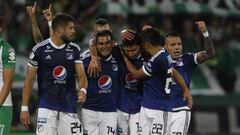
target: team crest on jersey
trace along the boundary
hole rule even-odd
[[[113,71],[118,71],[118,65],[117,64],[113,64],[112,67]]]
[[[184,65],[182,61],[178,61],[177,64],[177,66],[183,66]]]
[[[128,73],[125,77],[126,84],[132,87],[133,88],[137,86],[138,84],[138,80],[133,77],[131,73]]]
[[[66,77],[67,76],[67,72],[65,68],[66,67],[60,66],[58,66],[54,68],[53,73],[54,78],[59,81],[63,81]]]
[[[112,80],[110,76],[105,75],[101,76],[98,80],[98,86],[102,89],[98,92],[101,93],[109,93],[112,91],[110,89],[112,85]]]
[[[66,59],[71,60],[73,59],[73,53],[66,53]]]

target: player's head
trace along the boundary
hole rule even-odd
[[[168,51],[170,54],[172,58],[172,59],[176,59],[180,58],[180,57],[182,53],[182,42],[179,34],[175,32],[170,32],[170,33],[166,35],[165,41],[165,45],[164,46]]]
[[[97,33],[96,34],[96,47],[100,57],[102,57],[106,58],[111,54],[112,48],[113,47],[115,43],[113,37],[112,32],[108,30],[103,30],[105,31],[101,31]]]
[[[140,35],[142,42],[143,47],[145,51],[149,53],[149,48],[162,47],[163,47],[164,43],[164,39],[159,33],[157,29],[153,28],[148,28],[143,30],[142,30]]]
[[[141,44],[141,39],[139,35],[137,33],[129,31],[131,33],[135,36],[134,37],[132,40],[127,40],[129,39],[122,40],[122,48],[127,57],[131,59],[136,59],[139,55],[140,57],[141,51],[142,53]]]
[[[95,33],[105,30],[110,30],[110,25],[107,19],[104,18],[100,18],[96,20],[94,27],[94,33]]]
[[[3,19],[1,15],[0,17],[0,32],[2,31],[3,23]]]
[[[52,28],[54,33],[58,34],[63,41],[64,42],[69,42],[73,39],[75,31],[75,27],[74,22],[75,21],[73,17],[67,14],[63,13],[59,13],[57,14],[56,14],[52,21]]]

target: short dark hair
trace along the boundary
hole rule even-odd
[[[175,31],[173,31],[169,32],[166,36],[167,37],[180,37],[180,34]]]
[[[3,27],[3,18],[4,17],[0,16],[0,27]]]
[[[153,28],[147,28],[149,29],[144,29],[146,30],[141,31],[140,35],[142,42],[142,44],[147,42],[154,46],[163,46],[164,44],[164,37],[160,35],[160,34],[157,29]]]
[[[70,22],[74,22],[75,20],[71,15],[64,13],[60,13],[56,14],[52,21],[52,27],[53,31],[57,29],[58,27],[62,27],[65,26]]]
[[[98,42],[98,38],[102,36],[110,36],[111,40],[113,40],[113,35],[111,31],[107,30],[102,30],[104,31],[97,32],[96,37],[96,42]]]
[[[95,23],[95,24],[102,25],[109,24],[108,20],[104,18],[98,18]]]
[[[122,40],[122,45],[125,46],[139,45],[141,45],[141,39],[139,35],[140,34],[135,33],[137,32],[127,31],[133,34],[134,36],[134,38],[130,40],[126,39],[124,40]]]

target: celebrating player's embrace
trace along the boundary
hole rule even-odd
[[[31,18],[34,39],[37,44],[33,48],[29,55],[28,68],[23,90],[23,98],[21,116],[21,121],[26,127],[30,122],[30,117],[28,111],[29,98],[31,93],[35,77],[37,74],[39,100],[38,105],[37,127],[36,130],[37,135],[116,135],[156,135],[160,134],[167,135],[186,135],[190,121],[190,111],[193,105],[193,101],[190,91],[191,76],[194,69],[198,64],[202,63],[214,55],[215,52],[204,21],[200,21],[196,22],[199,29],[203,34],[207,50],[196,53],[190,53],[182,54],[182,44],[180,36],[175,32],[171,32],[164,37],[159,34],[158,30],[149,26],[143,27],[142,31],[138,33],[129,29],[121,32],[122,44],[115,43],[109,22],[103,18],[98,18],[95,24],[92,38],[89,42],[89,49],[81,54],[79,46],[71,42],[75,32],[74,25],[74,19],[68,14],[60,13],[53,16],[51,10],[51,4],[48,9],[43,11],[45,17],[49,22],[50,34],[50,38],[43,41],[42,36],[36,22],[35,14],[36,2],[33,7],[29,6],[27,10]],[[77,115],[77,102],[82,102],[81,117],[81,121]],[[79,89],[77,92],[76,83],[78,84]]]

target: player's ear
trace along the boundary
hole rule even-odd
[[[114,40],[112,40],[112,45],[113,47],[116,43],[116,41]]]
[[[166,42],[164,45],[164,48],[168,47],[167,46]]]
[[[64,28],[62,27],[58,27],[57,30],[58,33],[63,33],[64,32]]]

